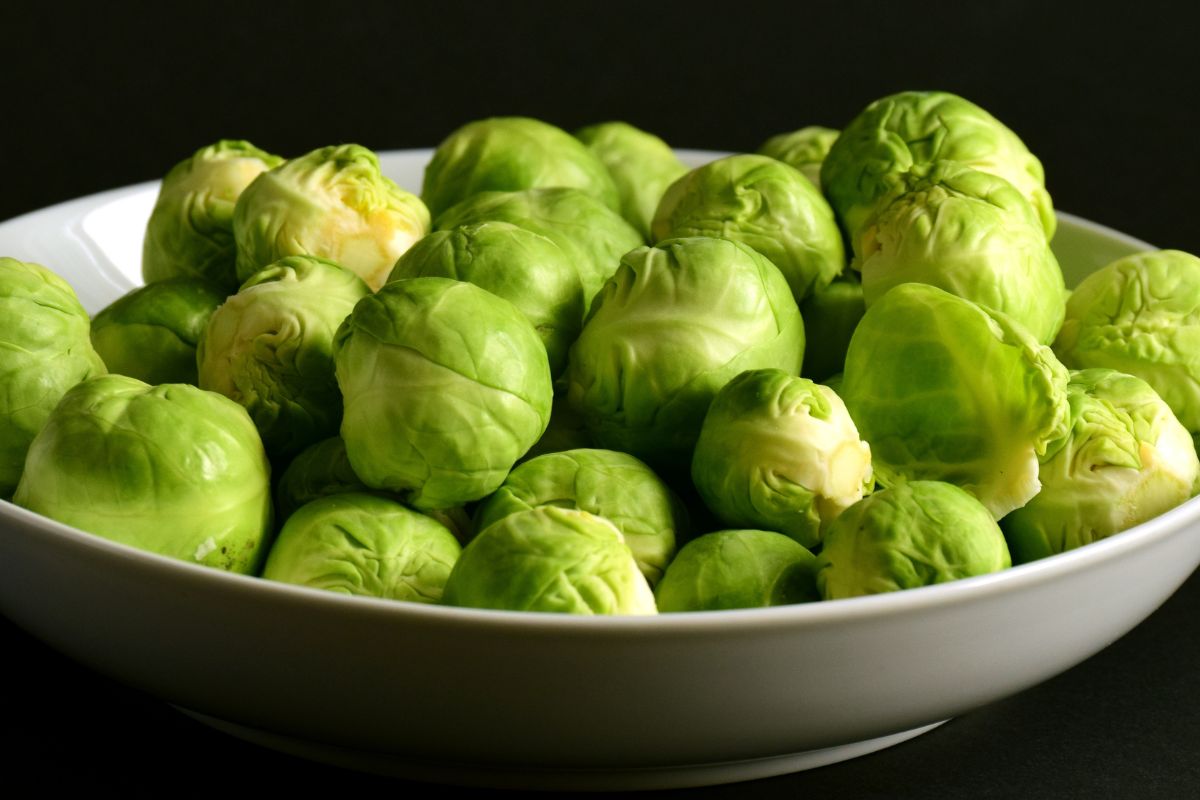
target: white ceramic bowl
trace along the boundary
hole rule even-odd
[[[1078,550],[997,574],[887,595],[789,607],[630,618],[584,618],[432,607],[335,595],[221,572],[127,548],[0,502],[0,609],[17,624],[94,669],[161,697],[218,727],[277,749],[357,768],[448,782],[571,788],[665,788],[764,777],[853,757],[916,735],[943,720],[1029,687],[1085,659],[1132,628],[1162,603],[1200,564],[1200,499],[1195,499],[1146,524]],[[77,200],[0,224],[0,254],[46,264],[67,278],[93,313],[139,282],[140,239],[157,187],[146,184]],[[1120,255],[1150,246],[1078,218],[1062,215],[1054,246],[1070,282]],[[417,189],[429,150],[383,154],[384,170],[405,187]],[[698,164],[715,154],[685,151],[685,159]]]

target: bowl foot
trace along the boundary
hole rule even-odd
[[[945,720],[896,733],[842,745],[768,757],[710,763],[624,768],[564,768],[518,765],[476,764],[411,760],[395,754],[341,747],[301,739],[231,722],[178,706],[180,711],[202,723],[228,734],[261,746],[305,759],[359,771],[426,782],[478,787],[575,791],[612,791],[686,788],[759,779],[811,769],[855,758],[904,742],[941,725]]]

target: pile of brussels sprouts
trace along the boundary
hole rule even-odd
[[[1049,243],[1056,224],[1041,165],[1014,133],[977,105],[945,92],[905,92],[874,101],[840,131],[811,127],[769,138],[757,154],[735,154],[689,170],[659,138],[623,123],[598,124],[571,134],[533,118],[491,118],[453,131],[432,154],[419,198],[387,179],[372,151],[348,143],[286,160],[236,140],[205,147],[167,173],[145,233],[142,286],[89,319],[68,285],[45,267],[0,258],[0,494],[29,509],[95,534],[186,561],[332,591],[480,608],[596,614],[633,614],[778,605],[898,590],[980,575],[1085,545],[1158,515],[1194,495],[1200,478],[1200,259],[1172,250],[1122,257],[1068,292]]]

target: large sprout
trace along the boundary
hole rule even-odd
[[[935,481],[911,481],[871,494],[842,514],[830,528],[818,560],[816,582],[823,597],[827,600],[915,588],[1001,571],[1012,565],[1010,555],[1002,532],[987,509],[967,491],[953,485]]]
[[[142,275],[147,283],[178,277],[197,278],[211,283],[229,294],[240,284],[236,267],[236,248],[233,231],[234,212],[237,201],[244,189],[262,173],[283,163],[283,159],[242,140],[222,140],[199,150],[173,167],[164,178],[147,226],[143,242]]]
[[[1103,367],[1134,375],[1146,381],[1162,398],[1194,437],[1200,436],[1200,258],[1174,249],[1133,254],[1119,259],[1083,279],[1067,301],[1066,316],[1053,348],[1066,365],[1073,368]]]
[[[425,277],[395,281],[360,301],[338,331],[335,345],[336,375],[346,405],[341,431],[354,472],[369,486],[399,492],[408,503],[422,509],[445,508],[480,499],[497,489],[515,462],[535,443],[547,426],[552,400],[552,383],[545,349],[532,324],[510,303],[475,285],[446,278]]]
[[[569,402],[581,415],[598,446],[629,452],[657,466],[686,470],[705,412],[719,389],[743,370],[773,367],[797,374],[804,352],[804,331],[798,307],[779,269],[746,245],[729,240],[698,237],[667,241],[630,252],[600,295],[571,352],[567,376]]]
[[[479,533],[463,551],[446,584],[443,602],[450,605],[490,609],[600,615],[623,614],[645,615],[656,613],[653,593],[617,528],[609,521],[577,509],[542,506],[503,517]]]
[[[546,348],[552,373],[557,376],[565,367],[568,348],[578,334],[583,317],[583,292],[578,273],[563,251],[548,238],[506,222],[483,222],[431,233],[418,242],[398,260],[389,277],[389,281],[415,277],[444,277],[471,282],[514,304],[533,323]]]
[[[659,612],[677,612],[776,606],[820,600],[815,583],[816,560],[812,553],[791,538],[777,532],[758,530],[724,530],[704,535],[686,544],[671,563],[655,592]]]
[[[853,239],[854,266],[861,274],[865,302],[869,305],[894,286],[909,282],[927,283],[1003,313],[1025,326],[1039,342],[1050,344],[1063,320],[1065,293],[1063,277],[1040,222],[1026,198],[1004,179],[954,162],[938,161],[899,175],[890,193],[879,201]]]
[[[537,507],[550,505],[583,510],[612,522],[620,531],[650,585],[655,585],[675,553],[676,542],[686,527],[686,515],[680,501],[649,467],[637,458],[621,452],[596,449],[578,449],[564,452],[546,454],[522,463],[511,472],[500,487],[476,512],[476,527],[482,530],[504,517]]]
[[[153,385],[164,383],[198,383],[196,351],[212,313],[226,300],[226,293],[207,281],[197,278],[182,277],[162,280],[133,290],[112,303],[93,318],[91,328],[91,342],[111,373],[127,375]]]
[[[831,208],[818,189],[794,167],[770,157],[751,154],[739,154],[719,159],[692,170],[673,184],[662,197],[651,230],[656,240],[700,236],[720,237],[740,241],[766,256],[784,275],[797,302],[832,281],[845,267],[843,242]]]
[[[562,129],[542,121],[525,117],[496,117],[471,122],[454,131],[438,145],[425,171],[421,197],[435,217],[454,205],[482,192],[520,190],[551,187],[579,188],[616,212],[620,206],[616,187],[605,165],[578,140]]]
[[[270,550],[263,571],[263,578],[347,594],[426,603],[439,603],[450,572],[462,549],[451,531],[435,520],[384,497],[359,493],[342,493],[311,501],[289,517]]]
[[[1200,474],[1200,466],[1191,437],[1155,391],[1141,379],[1111,370],[1095,368],[1073,373],[1067,388],[1071,414],[1069,434],[1042,463],[1038,475],[1043,488],[1027,505],[1012,512],[1001,521],[1015,561],[1023,562],[1063,552],[1115,534],[1160,514],[1191,497]]]
[[[587,126],[574,133],[604,165],[612,177],[618,193],[620,211],[623,217],[647,239],[651,238],[651,225],[656,208],[667,187],[689,170],[662,139],[627,123],[614,121]]]
[[[815,186],[820,186],[820,173],[822,164],[840,133],[838,130],[820,126],[807,126],[797,130],[783,133],[772,136],[761,145],[757,152],[787,163],[801,171]]]
[[[37,513],[109,539],[189,562],[241,573],[256,573],[265,554],[272,518],[268,462],[256,428],[243,408],[226,397],[181,383],[153,387],[126,376],[106,375],[84,381],[65,394],[30,447],[26,467],[13,501]]]
[[[704,503],[727,525],[778,531],[809,547],[817,546],[831,521],[870,490],[873,484],[869,445],[862,441],[841,399],[830,388],[776,369],[744,371],[718,392],[704,420],[692,459],[691,475]]]
[[[329,261],[311,256],[289,256],[256,273],[213,314],[197,352],[200,386],[225,395],[246,407],[259,429],[265,445],[273,455],[292,455],[313,443],[337,433],[341,421],[342,401],[334,374],[333,337],[340,324],[369,289],[359,277]]]
[[[1053,234],[1056,223],[1051,199],[1045,188],[1043,167],[1016,134],[982,108],[961,97],[945,92],[906,91],[875,100],[846,126],[833,145],[821,168],[821,184],[848,236],[853,237],[879,198],[887,193],[896,177],[916,166],[941,160],[961,162],[965,166],[1004,178],[1030,201],[1049,239]]]
[[[93,348],[89,336],[89,318],[69,284],[44,267],[0,256],[0,371],[3,375],[3,389],[0,393],[0,497],[8,498],[16,488],[30,443],[66,391],[84,379],[106,372],[105,365]]]
[[[978,497],[997,519],[1028,502],[1039,491],[1038,464],[1052,443],[1064,436],[1068,427],[1067,372],[1047,347],[1038,344],[1025,329],[1008,318],[932,286],[914,283],[897,286],[869,307],[849,343],[841,394],[863,438],[870,443],[876,477],[885,487],[916,479],[942,480],[962,486]]]
[[[449,209],[435,219],[437,229],[444,230],[487,221],[507,222],[537,233],[553,241],[567,256],[578,272],[583,292],[585,311],[605,282],[615,271],[622,255],[644,243],[640,234],[617,213],[592,196],[578,189],[564,188],[545,188],[513,192],[486,192],[475,195]]]
[[[311,255],[329,259],[359,275],[373,290],[381,286],[400,255],[430,230],[430,213],[418,197],[405,191],[381,173],[377,154],[359,145],[349,144],[319,148],[260,175],[243,191],[235,209],[233,227],[237,251],[237,280],[242,283],[258,270],[288,255]]]

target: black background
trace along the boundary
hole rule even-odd
[[[494,114],[534,115],[569,129],[605,119],[625,119],[683,147],[746,151],[773,134],[812,123],[839,127],[873,98],[905,88],[939,88],[965,95],[1007,122],[1043,161],[1056,206],[1162,246],[1200,252],[1200,68],[1196,27],[1173,6],[1144,3],[1116,12],[1082,4],[853,3],[777,6],[745,1],[724,3],[340,3],[314,13],[266,3],[148,4],[4,4],[0,14],[0,220],[98,190],[161,177],[172,164],[217,138],[245,138],[285,157],[336,142],[355,141],[379,150],[431,146],[460,123]],[[687,793],[696,797],[1186,797],[1200,784],[1200,578],[1196,576],[1145,624],[1094,658],[1041,686],[953,721],[932,733],[876,755],[802,774]],[[346,773],[280,756],[211,732],[161,703],[74,665],[3,620],[0,629],[9,676],[1,699],[10,779],[35,778],[54,788],[185,794],[273,791],[317,795],[331,791],[442,794],[439,788]]]

